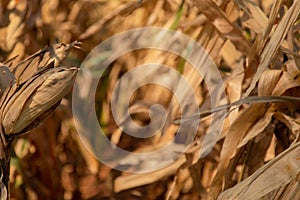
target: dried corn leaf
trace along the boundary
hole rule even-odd
[[[126,2],[128,3],[123,4],[106,16],[97,22],[93,24],[89,27],[87,29],[85,32],[81,33],[78,39],[80,40],[84,40],[92,36],[102,29],[106,24],[110,22],[114,19],[122,14],[132,12],[135,8],[137,2],[132,1]],[[144,0],[143,3],[144,3],[149,0]]]
[[[246,104],[288,101],[293,99],[278,99],[269,95],[284,95],[297,96],[297,90],[288,90],[297,86],[300,80],[294,60],[297,56],[299,47],[298,28],[297,23],[294,30],[290,29],[287,43],[272,60],[276,69],[282,67],[290,73],[278,70],[266,70],[258,80],[258,96],[239,100],[242,91],[246,89],[258,65],[258,59],[249,60],[245,57],[246,53],[236,49],[240,42],[233,43],[226,31],[231,25],[236,27],[241,35],[246,34],[256,45],[250,44],[251,52],[257,58],[265,48],[276,27],[291,4],[292,0],[257,0],[213,1],[223,13],[217,15],[208,10],[215,8],[208,5],[205,15],[200,13],[192,0],[158,1],[130,1],[125,0],[109,1],[100,0],[94,1],[86,0],[74,2],[54,0],[53,2],[41,1],[28,3],[25,25],[26,33],[18,37],[12,51],[6,52],[6,26],[9,22],[8,15],[15,10],[13,6],[2,6],[4,13],[0,13],[1,59],[6,59],[18,54],[20,59],[34,49],[51,41],[68,41],[79,36],[85,40],[84,48],[88,51],[100,42],[118,32],[137,27],[153,26],[158,27],[173,28],[198,41],[208,52],[220,69],[230,68],[230,71],[222,71],[229,102],[234,102],[224,106],[201,104],[209,98],[202,78],[189,69],[189,64],[178,65],[178,57],[164,52],[148,50],[138,50],[118,58],[105,73],[103,82],[99,81],[100,94],[96,96],[97,109],[101,112],[101,124],[113,143],[130,148],[133,152],[146,151],[161,143],[157,136],[152,138],[150,143],[129,138],[122,131],[122,127],[116,127],[109,108],[114,87],[122,75],[138,65],[155,61],[179,69],[183,76],[188,77],[195,88],[196,102],[206,110],[194,118],[209,116],[213,113],[239,107],[229,114],[233,122],[243,113],[239,110],[249,105],[241,106],[239,104]],[[69,199],[79,196],[86,198],[100,198],[130,199],[134,198],[157,199],[163,196],[172,198],[191,199],[208,198],[201,195],[201,183],[209,191],[219,160],[223,136],[206,157],[201,160],[201,169],[193,170],[188,174],[177,173],[176,180],[171,184],[173,175],[182,164],[160,174],[151,173],[129,176],[102,171],[104,167],[85,148],[78,138],[75,146],[71,139],[78,137],[71,124],[63,124],[60,135],[53,134],[62,123],[50,121],[47,128],[57,127],[47,134],[47,140],[36,139],[36,134],[28,135],[34,142],[35,151],[30,153],[35,159],[39,154],[40,160],[28,159],[30,167],[24,170],[22,176],[24,183],[21,188],[13,188],[13,196],[27,192],[30,199],[38,196],[42,199],[54,199],[58,196]],[[277,127],[269,124],[272,117],[281,122],[283,132],[289,128],[295,135],[298,130],[298,103],[289,102],[271,105],[279,111],[274,114],[272,108],[268,108],[265,114],[254,123],[239,141],[236,154],[230,161],[221,184],[227,188],[257,169],[254,165],[262,160],[269,137],[272,133],[268,130]],[[135,116],[134,121],[139,124],[147,124],[150,103],[159,103],[167,107],[171,98],[170,92],[152,85],[140,88],[131,96],[129,112]],[[260,198],[271,199],[281,198],[286,199],[295,197],[299,188],[299,177],[295,176],[289,185],[285,185]],[[58,160],[68,164],[68,171],[64,166],[60,177],[60,163],[57,171],[59,176],[51,176],[51,182],[47,176],[47,156],[45,152],[49,152],[53,164]],[[0,110],[4,110],[3,105],[6,105],[13,93],[18,91],[25,81],[19,87],[10,85],[0,101]],[[163,162],[162,153],[155,158],[146,157],[138,167],[149,169],[153,163]],[[116,48],[129,48],[139,40],[137,36],[115,42]],[[178,125],[166,125],[164,136],[166,143],[174,139]],[[197,137],[203,137],[208,126],[218,129],[214,124],[209,124],[211,118],[206,118],[201,122]],[[147,71],[151,80],[156,77],[166,77],[174,84],[178,84],[177,80],[159,73]],[[115,186],[120,193],[109,193],[111,186],[103,183],[111,180],[111,174],[116,182]],[[125,157],[122,162],[125,166],[134,167],[138,161]],[[227,27],[215,20],[219,16],[228,18]],[[274,140],[270,148],[274,151],[270,158],[274,158],[278,140]],[[25,180],[29,170],[37,181]],[[250,69],[245,76],[243,71],[247,61]],[[244,11],[236,11],[236,4],[240,4]],[[174,112],[172,117],[178,115],[174,101]],[[91,88],[86,88],[81,93],[88,92]],[[61,191],[58,185],[62,181],[63,185]],[[92,181],[92,188],[85,184]],[[103,146],[103,144],[95,142],[95,146]],[[76,61],[83,58],[83,54],[79,58],[75,56]],[[93,142],[97,136],[88,138]],[[245,144],[252,140],[245,148],[241,143]],[[240,170],[242,161],[245,169]],[[37,183],[42,186],[30,187]],[[285,193],[294,190],[289,196]],[[267,179],[272,182],[272,175]],[[10,4],[19,2],[11,0]],[[282,109],[289,108],[281,114]],[[17,36],[23,31],[20,25],[20,31]],[[84,172],[89,172],[94,175],[88,175]],[[226,100],[219,104],[227,104]],[[222,55],[218,54],[222,48]],[[53,187],[50,183],[57,183]],[[167,192],[174,193],[167,196]],[[261,132],[266,125],[267,129]],[[4,4],[10,1],[4,0]],[[233,76],[228,78],[229,73]],[[125,120],[129,119],[127,114]],[[243,160],[245,155],[247,161]],[[200,4],[205,0],[200,0]],[[238,155],[242,155],[242,160]],[[54,195],[51,191],[56,191]]]
[[[272,92],[272,95],[281,95],[289,89],[293,88],[298,87],[300,86],[300,82],[299,82],[292,77],[288,72],[283,72],[282,76],[280,78],[277,83]]]
[[[230,127],[226,136],[221,153],[221,162],[220,162],[218,174],[215,179],[215,185],[213,186],[212,193],[217,193],[221,191],[221,181],[220,175],[224,174],[226,169],[228,166],[230,158],[234,156],[236,149],[241,147],[246,144],[252,139],[262,132],[268,125],[271,121],[274,112],[272,108],[269,109],[267,108],[268,104],[263,104],[259,105],[255,105],[244,110]],[[258,86],[258,93],[261,95],[280,95],[290,88],[297,86],[294,80],[290,79],[286,80],[289,76],[287,72],[282,73],[282,70],[268,70],[263,73]],[[274,89],[279,85],[278,89],[274,93]],[[285,84],[280,84],[280,79],[285,80],[281,82]],[[278,98],[278,101],[280,98],[275,96],[274,99]]]
[[[27,11],[27,3],[29,2],[25,1],[20,1],[13,10],[14,11],[10,13],[9,18],[11,22],[8,26],[7,28],[6,37],[6,42],[7,50],[9,51],[13,49],[15,45],[18,41],[18,37],[19,37],[23,34],[25,25],[25,19],[24,21]]]
[[[233,70],[235,66],[236,68],[236,62],[238,62],[241,58],[242,54],[238,51],[236,50],[234,46],[230,40],[227,40],[223,46],[221,50],[220,54],[228,66],[230,66]]]
[[[8,60],[5,61],[5,63],[8,67],[12,65],[13,63],[17,63],[21,61],[24,56],[26,49],[25,44],[21,42],[18,41],[15,45],[13,49],[10,53],[8,57],[7,56]]]
[[[258,81],[262,74],[268,67],[276,53],[279,47],[285,38],[287,34],[287,33],[297,18],[300,11],[300,1],[294,1],[293,5],[290,8],[284,16],[282,20],[280,22],[272,36],[269,41],[266,45],[260,57],[260,62],[256,72],[253,78],[249,88],[247,90],[244,96],[248,96],[255,87]]]
[[[246,26],[247,24],[251,29],[252,30],[256,32],[259,33],[267,27],[268,23],[268,19],[264,12],[253,2],[247,1],[243,1],[244,4],[243,5],[248,8],[250,13],[251,13],[251,19],[245,22]]]
[[[265,96],[272,95],[274,89],[282,75],[283,72],[280,70],[266,70],[262,75],[259,81],[258,86],[258,95],[261,96]]]
[[[74,1],[74,5],[69,9],[71,9],[69,14],[68,15],[68,21],[72,23],[76,22],[78,16],[82,10],[83,7],[86,2],[87,1],[76,1],[75,3]]]
[[[195,3],[200,12],[202,12],[213,24],[220,34],[230,40],[234,44],[235,48],[245,55],[250,56],[251,54],[250,52],[251,46],[247,39],[245,37],[242,32],[237,26],[230,22],[230,21],[224,12],[211,0],[199,0],[201,1],[196,1]]]
[[[227,88],[226,86],[227,92],[227,97],[231,103],[239,100],[241,98],[242,90],[242,83],[244,78],[243,67],[242,63],[241,62],[234,64],[238,67],[234,69],[232,76],[228,79],[227,84]],[[231,122],[233,122],[236,118],[238,115],[238,109],[234,110],[229,114],[230,123]]]
[[[80,135],[76,132],[77,133],[71,134],[71,136],[74,138],[80,152],[84,159],[88,169],[92,174],[96,174],[98,172],[100,164],[101,164],[90,152],[82,142],[82,140],[83,138],[79,136]],[[69,136],[70,132],[70,126],[73,126],[73,119],[71,118],[68,120],[64,120],[62,123],[62,128],[61,132],[63,133],[66,132],[68,138],[70,135]]]
[[[114,183],[114,190],[115,192],[119,192],[128,189],[144,185],[152,183],[161,179],[168,176],[175,174],[178,169],[186,162],[186,158],[185,157],[181,157],[180,159],[168,166],[162,169],[153,172],[140,174],[132,174],[125,176],[121,176],[116,179]]]
[[[71,48],[75,47],[80,44],[78,42],[74,42],[70,44],[64,44],[62,43],[56,44],[38,52],[29,57],[17,64],[13,64],[10,66],[10,70],[12,71],[16,78],[19,84],[23,83],[34,75],[43,70],[54,67],[58,67],[63,61],[67,56],[71,49]]]
[[[280,121],[286,125],[291,131],[293,134],[298,135],[300,132],[300,123],[299,119],[295,119],[287,115],[282,112],[275,112],[274,117],[275,118],[279,121]]]
[[[272,118],[274,114],[274,111],[269,111],[273,109],[269,109],[265,115],[265,116],[260,119],[257,123],[253,125],[247,134],[240,143],[239,142],[238,148],[240,148],[245,145],[254,138],[258,135],[263,132],[266,127],[271,123]]]
[[[254,52],[256,52],[257,55],[260,55],[266,44],[268,40],[276,19],[282,6],[283,0],[279,0],[275,1],[272,7],[268,21],[266,26],[265,29],[261,30],[260,34],[256,37],[254,44],[252,48]]]
[[[225,191],[219,196],[218,200],[227,199],[260,199],[269,193],[276,190],[281,187],[289,183],[299,176],[300,170],[300,142],[290,147],[258,170],[252,175],[243,181],[232,188]]]
[[[268,104],[263,103],[261,104],[255,104],[243,110],[233,123],[228,129],[222,149],[220,158],[220,162],[218,167],[218,171],[213,181],[211,190],[210,195],[215,199],[222,190],[222,184],[225,172],[229,164],[230,159],[235,155],[238,146],[241,141],[246,135],[251,128],[264,116],[268,108]]]
[[[265,199],[280,200],[284,199],[285,200],[291,200],[298,199],[300,196],[300,181],[299,183],[300,174],[299,174],[293,178],[293,179],[289,184],[281,186],[281,187],[268,194],[263,197]]]
[[[267,104],[263,103],[261,104],[255,104],[243,110],[237,118],[230,127],[226,136],[221,153],[221,163],[228,161],[228,159],[232,158],[234,155],[239,142],[244,138],[247,133],[256,123],[259,119],[264,116],[268,108],[267,109]]]
[[[51,1],[42,1],[41,12],[41,16],[43,23],[48,24],[54,23],[56,21],[57,15],[57,10],[59,5],[59,1],[57,0],[53,0]]]

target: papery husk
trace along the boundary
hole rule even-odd
[[[74,67],[72,68],[59,67],[47,70],[34,76],[25,82],[23,85],[19,86],[16,83],[10,87],[1,100],[1,105],[0,112],[2,116],[2,125],[5,135],[9,136],[26,132],[40,124],[45,118],[51,114],[54,109],[58,106],[62,98],[69,92],[73,85],[78,69]]]
[[[69,53],[72,48],[75,47],[79,48],[78,46],[80,43],[76,41],[70,44],[59,43],[39,51],[22,61],[16,64],[13,63],[13,59],[10,63],[6,63],[8,64],[10,69],[14,75],[18,83],[21,84],[36,74],[44,70],[60,66]]]

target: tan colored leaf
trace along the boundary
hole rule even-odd
[[[227,199],[260,199],[269,193],[276,190],[282,186],[286,185],[295,179],[299,175],[300,171],[300,142],[290,147],[258,170],[252,175],[243,181],[232,188],[225,191],[219,196],[218,200]]]
[[[23,61],[15,65],[10,66],[11,71],[12,71],[16,78],[19,84],[21,84],[30,78],[34,75],[43,70],[54,67],[58,67],[63,61],[67,56],[71,48],[75,47],[80,43],[76,42],[72,42],[74,43],[68,44],[59,43],[39,51],[34,54]]]
[[[272,95],[281,95],[289,89],[293,88],[298,87],[300,86],[300,82],[299,82],[292,77],[288,72],[283,72],[282,76],[281,76],[272,92]]]
[[[224,175],[227,168],[229,164],[230,159],[234,156],[237,150],[238,145],[248,132],[256,123],[260,119],[264,116],[267,110],[268,104],[262,103],[264,104],[255,104],[243,110],[233,123],[229,128],[226,135],[222,149],[217,173],[214,178],[211,189],[210,194],[215,199],[222,190],[222,184]]]
[[[243,67],[242,61],[234,64],[238,67],[236,68],[235,68],[231,76],[228,81],[226,89],[227,89],[227,97],[231,103],[239,100],[241,98],[242,90],[242,83],[244,78]],[[238,109],[234,110],[229,114],[230,123],[231,122],[233,122],[236,118],[238,115]]]
[[[279,47],[285,38],[287,33],[296,19],[297,19],[300,9],[300,1],[294,1],[293,5],[290,8],[284,16],[282,20],[280,22],[272,36],[269,41],[266,45],[260,57],[260,62],[256,72],[253,78],[250,86],[247,90],[245,94],[245,96],[249,96],[249,95],[254,88],[255,88],[256,84],[264,71],[266,70],[276,53]]]
[[[183,155],[182,157],[175,162],[168,166],[159,170],[152,172],[140,174],[133,174],[121,176],[119,177],[115,180],[114,189],[115,192],[119,192],[128,189],[152,183],[161,179],[168,176],[175,174],[178,169],[185,163],[186,159]]]
[[[260,119],[257,123],[253,125],[247,134],[240,143],[239,142],[238,148],[240,148],[246,144],[251,140],[264,131],[264,130],[270,123],[274,114],[274,112],[272,111],[268,111],[265,115],[265,116]]]
[[[83,143],[84,137],[82,137],[76,132],[75,134],[71,134],[74,138],[78,147],[80,150],[80,152],[82,155],[89,170],[92,174],[97,174],[95,173],[99,172],[99,165],[101,164],[94,155],[90,152],[85,144],[87,144],[87,142]],[[64,132],[64,130],[69,137],[70,126],[74,126],[73,122],[73,118],[68,119],[70,120],[63,120],[61,130],[63,132]]]
[[[244,54],[248,56],[252,55],[251,54],[250,52],[251,46],[247,39],[245,37],[242,32],[236,25],[232,24],[223,11],[211,0],[198,0],[200,1],[195,1],[195,3],[200,12],[202,12],[213,24],[220,34],[230,40],[234,44],[235,48]]]
[[[267,105],[263,103],[264,104],[255,104],[243,110],[234,122],[230,127],[226,136],[221,153],[221,160],[225,161],[230,158],[234,156],[236,148],[237,147],[239,142],[244,138],[247,133],[253,126],[257,121],[263,117],[267,109]]]
[[[251,1],[243,1],[243,4],[248,8],[250,13],[251,13],[251,19],[245,22],[245,26],[246,25],[251,28],[251,30],[255,31],[256,33],[260,33],[261,31],[265,29],[268,24],[268,19],[264,12],[253,2]]]
[[[131,1],[130,1],[127,3],[122,5],[113,11],[111,12],[102,19],[95,23],[90,26],[85,32],[81,33],[81,34],[78,39],[80,40],[84,40],[90,37],[96,33],[100,30],[108,23],[121,14],[128,13],[132,12],[137,4],[137,2]],[[144,0],[143,3],[144,3],[149,0]]]
[[[274,89],[279,80],[280,79],[283,72],[280,70],[266,70],[262,75],[259,81],[258,86],[258,95],[261,96],[265,96],[272,95]]]
[[[234,46],[230,40],[227,40],[223,46],[220,53],[223,59],[225,60],[226,64],[232,68],[233,68],[237,65],[235,65],[238,60],[241,59],[242,54],[238,51],[236,50]]]
[[[277,112],[274,114],[274,118],[275,118],[279,121],[280,121],[286,125],[291,131],[293,133],[296,135],[300,133],[300,123],[299,119],[295,119],[281,112]]]
[[[272,9],[266,26],[265,29],[262,29],[256,38],[254,44],[252,48],[254,52],[256,52],[257,55],[260,55],[263,50],[265,46],[268,41],[270,34],[275,23],[275,21],[282,6],[283,0],[279,0],[275,1],[272,7]]]
[[[24,31],[25,24],[24,21],[27,11],[28,8],[27,1],[20,1],[13,10],[13,12],[11,12],[9,16],[10,22],[7,28],[6,38],[6,42],[7,50],[9,51],[13,49],[18,40],[18,37],[22,35]]]
[[[57,0],[53,0],[51,1],[43,1],[41,8],[41,17],[43,21],[43,23],[48,24],[54,23],[56,21],[58,8],[59,4],[59,1]]]
[[[26,49],[25,44],[19,40],[14,46],[14,47],[10,52],[10,53],[7,58],[8,60],[5,61],[5,63],[9,68],[13,63],[17,63],[21,61],[24,56]]]

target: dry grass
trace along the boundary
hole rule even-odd
[[[292,101],[279,102],[271,99],[255,104],[265,96],[284,96],[299,97],[300,76],[300,26],[299,19],[300,1],[294,0],[239,0],[233,1],[217,0],[184,0],[144,0],[141,4],[130,0],[98,1],[80,0],[76,1],[60,0],[9,0],[2,0],[0,10],[0,61],[4,62],[12,58],[14,63],[18,63],[29,56],[48,45],[53,45],[58,42],[69,43],[78,40],[82,42],[81,50],[73,49],[62,64],[66,65],[79,66],[85,57],[96,45],[113,35],[132,28],[150,26],[169,28],[182,32],[200,43],[209,53],[217,65],[225,82],[226,95],[219,104],[229,104],[252,95],[257,98],[237,104],[227,117],[223,131],[212,151],[206,157],[199,159],[198,154],[201,149],[202,138],[206,134],[211,119],[209,115],[200,121],[198,134],[195,140],[195,146],[171,165],[164,169],[144,174],[128,174],[111,169],[100,163],[89,153],[80,142],[72,119],[70,97],[66,98],[51,117],[41,126],[35,129],[31,133],[21,137],[15,143],[11,166],[11,185],[12,199],[98,199],[266,199],[299,199],[300,152],[299,139],[300,121],[299,102],[296,98]],[[187,77],[195,91],[199,103],[206,111],[211,108],[207,102],[211,101],[204,80],[195,73],[189,63],[183,63],[178,56],[158,50],[138,50],[122,56],[115,61],[100,80],[96,98],[96,111],[107,136],[120,147],[137,152],[154,149],[173,138],[179,125],[170,123],[180,115],[170,93],[165,88],[154,85],[143,86],[131,99],[131,109],[137,123],[146,125],[149,121],[148,110],[153,103],[158,103],[167,107],[171,101],[175,108],[170,115],[171,122],[163,129],[163,134],[146,140],[138,139],[128,136],[115,124],[110,109],[110,103],[114,87],[121,76],[134,67],[144,63],[155,62],[164,64],[182,72],[183,76]],[[158,77],[162,73],[153,73],[152,77]]]

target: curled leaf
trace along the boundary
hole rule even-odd
[[[76,41],[74,43],[68,44],[60,43],[46,48],[37,52],[23,61],[15,65],[10,66],[10,69],[13,73],[17,80],[20,85],[37,73],[47,69],[60,66],[61,64],[67,56],[70,51],[73,47],[77,47],[80,43]]]

